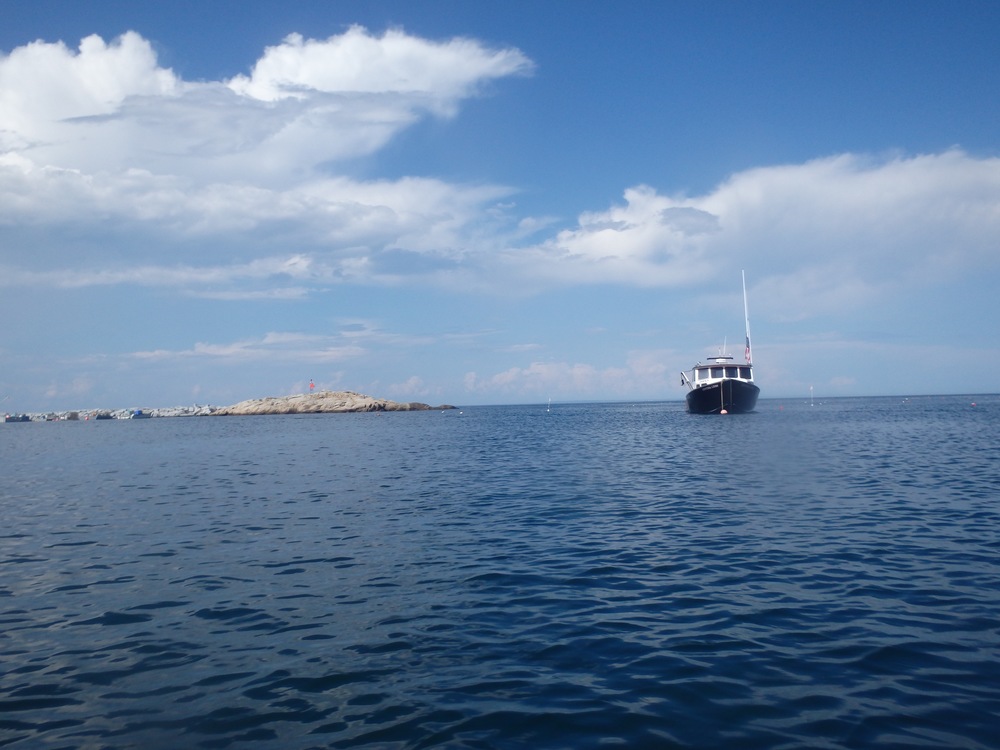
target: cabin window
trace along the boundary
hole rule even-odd
[[[734,378],[738,377],[738,367],[725,367],[725,374],[727,378]]]
[[[740,373],[740,377],[747,380],[751,380],[751,369],[748,367],[740,367],[739,369]]]
[[[711,376],[714,378],[719,378],[723,377],[724,367],[711,367]]]

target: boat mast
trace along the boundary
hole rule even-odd
[[[745,356],[747,364],[752,364],[752,359],[750,337],[750,329],[747,302],[746,288],[745,283],[745,271],[741,271],[743,282],[743,293],[746,330],[746,335]]]

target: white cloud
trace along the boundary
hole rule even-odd
[[[193,359],[240,364],[247,362],[273,363],[277,361],[310,364],[326,364],[350,361],[377,356],[379,352],[429,346],[437,343],[438,338],[384,330],[377,321],[359,318],[337,320],[330,331],[322,333],[306,333],[299,331],[271,331],[260,336],[225,342],[198,342],[189,348],[180,350],[160,349],[139,351],[126,355],[127,359],[148,362],[176,362]],[[430,393],[428,387],[420,382],[416,375],[405,381],[391,386],[397,395],[413,395]]]
[[[493,235],[493,244],[501,242],[506,225],[481,208],[508,191],[492,186],[462,187],[422,178],[361,183],[344,178],[318,179],[285,191],[248,186],[192,185],[186,190],[172,178],[161,178],[146,172],[90,176],[71,170],[37,169],[10,158],[0,162],[0,224],[26,227],[47,226],[48,249],[20,252],[15,241],[9,241],[0,285],[49,285],[67,287],[129,283],[193,287],[202,291],[206,285],[289,278],[323,285],[351,280],[396,283],[408,276],[435,275],[451,268],[477,245],[481,253],[484,241],[471,238]],[[90,235],[94,250],[58,241],[64,225],[72,236]],[[237,258],[264,253],[260,258],[224,266],[212,263],[215,257],[231,259],[235,245]],[[270,255],[280,246],[302,248],[292,255]],[[143,243],[131,238],[154,232],[157,242]]]
[[[206,299],[212,299],[224,301],[245,301],[256,300],[260,301],[275,300],[300,300],[308,297],[310,290],[303,287],[276,287],[267,289],[251,290],[216,290],[201,292],[190,292],[191,296]]]
[[[956,149],[940,154],[879,159],[849,154],[800,164],[758,168],[734,175],[709,194],[694,197],[661,195],[645,185],[625,191],[624,204],[580,215],[577,225],[538,245],[503,255],[508,274],[560,284],[617,283],[640,286],[681,286],[705,282],[745,266],[766,279],[757,297],[773,310],[795,310],[798,315],[863,303],[896,288],[901,281],[927,283],[997,265],[996,239],[1000,234],[1000,158],[976,158]]]
[[[470,96],[484,80],[529,72],[532,64],[522,53],[513,49],[489,50],[473,40],[458,38],[439,43],[411,36],[399,30],[390,30],[375,38],[363,27],[353,26],[343,34],[324,40],[304,39],[300,34],[291,34],[279,45],[268,48],[254,67],[251,76],[236,76],[227,83],[236,92],[264,101],[308,98],[311,92],[340,94],[349,93],[386,93],[395,96],[417,94],[425,97],[428,107],[442,114],[453,114],[456,100]]]
[[[464,377],[464,387],[468,393],[530,396],[560,398],[561,394],[573,399],[586,398],[610,398],[639,393],[653,394],[662,393],[665,379],[669,382],[665,363],[675,356],[662,350],[636,350],[628,353],[624,366],[603,368],[587,363],[551,362],[533,362],[523,367],[513,367],[490,375],[482,376],[475,372],[468,372]]]
[[[134,32],[127,32],[109,44],[95,34],[84,38],[75,53],[61,43],[48,43],[37,41],[0,56],[0,150],[31,147],[66,136],[76,119],[113,114],[128,97],[145,96],[174,97],[182,86],[171,70],[157,67],[155,54],[149,42]]]
[[[304,363],[328,363],[354,359],[366,355],[366,348],[355,344],[343,342],[335,336],[278,332],[271,332],[259,338],[248,339],[227,343],[214,343],[198,342],[192,348],[184,350],[157,350],[134,352],[130,358],[146,361],[159,361],[197,358],[233,361],[272,361],[277,356]]]
[[[433,42],[393,30],[376,37],[357,25],[341,35],[318,41],[293,35],[265,51],[249,76],[237,75],[227,81],[191,82],[180,80],[171,70],[160,68],[150,42],[131,31],[108,44],[97,35],[85,38],[75,52],[62,43],[33,42],[0,57],[0,151],[20,150],[37,165],[80,170],[88,174],[136,169],[215,180],[295,179],[325,162],[370,154],[424,115],[453,116],[461,100],[475,94],[486,81],[531,72],[532,62],[515,48],[491,49],[470,38]]]
[[[258,259],[245,264],[224,266],[140,266],[115,270],[71,270],[67,269],[32,271],[0,266],[0,287],[27,287],[44,286],[62,288],[75,288],[129,284],[164,287],[182,287],[196,294],[235,298],[250,298],[258,294],[250,290],[199,292],[200,287],[243,281],[258,281],[290,278],[303,281],[332,280],[337,276],[337,268],[317,265],[310,258],[297,254],[292,256]],[[283,298],[303,296],[305,289],[292,287],[281,290],[271,288],[262,291],[273,297]]]
[[[403,347],[423,346],[434,343],[438,340],[435,336],[397,333],[385,330],[376,320],[359,319],[342,319],[337,321],[338,335],[343,339],[357,345]]]
[[[601,212],[586,212],[579,217],[577,227],[561,231],[553,239],[508,257],[513,263],[530,265],[535,273],[553,280],[573,283],[614,282],[652,286],[685,284],[705,278],[712,270],[705,251],[717,237],[719,217],[698,207],[696,202],[662,196],[648,186],[638,186],[624,191],[625,203]]]

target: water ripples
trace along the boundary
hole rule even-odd
[[[980,398],[973,414],[961,400],[846,400],[818,407],[762,401],[757,415],[729,418],[691,417],[677,404],[481,408],[445,413],[174,420],[17,426],[0,432],[8,469],[0,480],[5,525],[0,542],[0,746],[108,748],[598,747],[787,748],[996,748],[1000,710],[1000,580],[997,492],[1000,401]]]

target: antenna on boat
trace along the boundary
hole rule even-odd
[[[752,364],[752,358],[750,338],[750,329],[747,302],[745,279],[745,271],[741,271],[743,282],[743,292],[745,316],[746,332],[745,357],[747,364]]]

